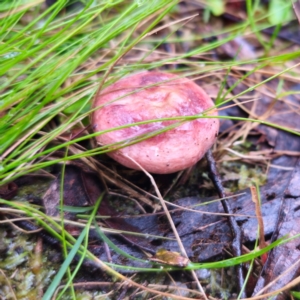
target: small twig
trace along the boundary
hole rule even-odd
[[[221,201],[224,211],[229,214],[228,219],[233,237],[232,243],[232,247],[233,255],[237,257],[242,255],[242,236],[241,231],[233,215],[233,212],[226,199],[222,199]],[[222,183],[220,176],[218,173],[215,161],[212,154],[212,150],[209,150],[206,155],[206,157],[208,164],[211,179],[213,182],[218,192],[220,198],[225,198],[226,196]],[[238,265],[236,268],[237,273],[238,285],[239,290],[243,290],[242,289],[244,282],[242,269],[242,265]],[[241,295],[244,299],[246,296],[244,290]]]

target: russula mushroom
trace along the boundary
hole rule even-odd
[[[112,128],[143,121],[180,116],[188,116],[200,114],[204,111],[214,106],[213,102],[203,89],[192,81],[172,74],[154,71],[144,71],[124,78],[105,88],[95,100],[92,107],[97,108],[92,115],[92,124],[96,132],[107,130]],[[198,118],[184,123],[172,129],[140,142],[108,153],[108,155],[120,163],[132,169],[140,169],[134,162],[138,163],[148,172],[160,174],[172,173],[190,167],[200,160],[215,141],[219,128],[219,120],[215,118]],[[131,139],[140,135],[158,130],[177,122],[179,120],[169,120],[133,126],[101,134],[96,137],[99,145],[105,145]],[[208,114],[217,115],[216,109],[211,109]]]

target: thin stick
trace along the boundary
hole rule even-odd
[[[207,160],[211,178],[218,192],[220,198],[224,198],[221,201],[224,211],[229,214],[228,219],[230,226],[233,238],[231,246],[232,246],[233,255],[237,257],[242,255],[242,236],[241,231],[235,219],[234,214],[227,200],[225,199],[226,195],[220,176],[218,173],[215,160],[214,160],[211,149],[206,154],[206,158]],[[239,290],[242,291],[241,296],[242,298],[246,298],[246,294],[242,290],[244,283],[242,268],[242,265],[238,265],[236,268],[237,274],[237,282]]]

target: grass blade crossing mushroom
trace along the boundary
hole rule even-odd
[[[214,106],[213,102],[204,90],[191,80],[167,73],[156,71],[144,71],[124,78],[104,89],[94,102],[94,108],[100,107],[95,110],[92,116],[92,122],[96,132],[143,121],[181,116],[188,116],[200,114],[204,111]],[[190,167],[200,160],[215,141],[219,128],[219,120],[212,118],[201,118],[184,122],[179,126],[133,145],[111,152],[107,154],[120,163],[132,169],[138,168],[128,157],[136,161],[148,172],[160,174],[172,173]],[[164,128],[177,122],[176,120],[169,120],[133,126],[98,135],[97,140],[99,144],[106,145],[129,139]],[[212,110],[209,115],[217,115],[216,110]]]

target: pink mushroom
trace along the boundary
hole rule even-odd
[[[203,89],[189,79],[183,78],[178,79],[176,75],[155,71],[144,71],[124,78],[105,88],[95,100],[93,105],[96,109],[92,116],[92,122],[96,132],[142,121],[180,116],[188,116],[200,114],[204,111],[214,106],[213,102]],[[131,159],[137,162],[148,172],[160,174],[172,173],[192,166],[203,157],[206,152],[215,142],[219,128],[219,120],[215,118],[200,118],[191,121],[187,121],[177,127],[135,144],[107,153],[111,157],[128,168],[140,169]],[[172,120],[168,121],[160,121],[142,125],[138,125],[98,135],[97,142],[101,145],[105,145],[131,139],[140,135],[161,129],[179,121]],[[212,109],[208,115],[217,115],[216,109]]]

